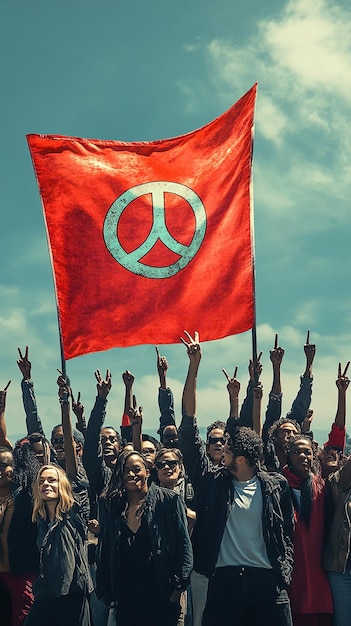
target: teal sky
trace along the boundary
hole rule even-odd
[[[303,346],[308,328],[317,347],[314,371],[315,430],[328,430],[335,414],[337,365],[351,359],[350,302],[350,197],[351,12],[348,1],[300,0],[238,3],[232,0],[155,1],[82,0],[53,2],[3,0],[1,7],[1,112],[0,389],[11,379],[7,400],[7,425],[10,438],[25,432],[20,392],[20,373],[16,364],[18,346],[29,345],[40,415],[47,433],[60,420],[55,381],[60,360],[54,291],[40,199],[25,137],[28,132],[131,141],[160,139],[182,134],[206,124],[227,109],[257,81],[259,85],[256,116],[253,177],[255,218],[257,329],[259,350],[263,350],[264,405],[272,382],[269,355],[276,331],[285,350],[282,372],[285,412],[291,407],[304,366]],[[111,369],[113,378],[107,421],[119,425],[123,404],[122,372],[129,368],[136,376],[135,389],[138,401],[144,408],[144,431],[157,427],[157,383],[154,346],[141,346],[89,355],[69,361],[67,367],[75,393],[80,389],[88,417],[95,395],[94,369]],[[236,364],[244,396],[251,339],[250,333],[204,344],[198,383],[198,414],[200,426],[228,415],[228,404],[222,367],[232,373]],[[175,393],[178,419],[187,359],[183,345],[161,347],[170,364],[169,382]],[[76,232],[77,246],[85,247]]]

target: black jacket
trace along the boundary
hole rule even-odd
[[[195,492],[195,507],[197,519],[192,536],[194,555],[194,570],[210,578],[214,572],[225,527],[234,496],[232,476],[221,466],[212,467],[206,453],[204,444],[199,435],[196,418],[183,416],[180,428],[180,447],[183,454],[185,466]],[[261,486],[263,502],[262,529],[268,557],[282,587],[290,583],[293,563],[293,546],[292,542],[293,524],[293,511],[288,484],[285,478],[278,473],[270,474],[264,471],[257,471],[257,477]]]
[[[79,514],[79,507],[75,504],[69,512],[62,514],[62,520],[55,520],[50,526],[45,519],[40,519],[38,523],[38,543],[40,550],[40,573],[34,584],[34,594],[50,598],[54,598],[64,595],[75,593],[89,594],[93,588],[92,581],[90,576],[87,555],[86,535],[83,521]]]
[[[149,488],[145,503],[145,509],[143,515],[145,515],[150,535],[156,578],[160,592],[171,595],[174,589],[184,590],[188,585],[193,563],[192,548],[188,532],[184,506],[179,495],[171,491],[152,484]],[[104,511],[101,516],[101,529],[97,567],[97,584],[96,591],[97,595],[108,606],[113,602],[118,602],[119,579],[124,575],[120,560],[121,515],[126,503],[125,499],[115,500],[109,512]]]

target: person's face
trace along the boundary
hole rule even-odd
[[[57,458],[59,462],[65,459],[64,443],[63,428],[60,426],[56,428],[55,429],[52,434],[51,442],[56,452]]]
[[[123,482],[127,492],[134,492],[143,491],[147,489],[147,480],[149,473],[142,459],[137,455],[132,454],[128,458],[124,466],[123,475]]]
[[[313,459],[313,453],[312,448],[310,442],[304,439],[296,441],[293,446],[291,451],[289,455],[289,459],[291,471],[303,480],[306,479],[311,470]]]
[[[221,463],[223,454],[225,440],[224,433],[223,429],[219,428],[215,428],[210,431],[208,438],[207,445],[207,453],[213,463],[217,464]]]
[[[40,474],[39,481],[39,495],[41,499],[45,502],[59,502],[59,489],[58,472],[53,468],[46,469]]]
[[[9,486],[11,482],[13,474],[13,461],[12,454],[7,452],[0,452],[0,489],[1,487],[5,488]]]
[[[41,437],[32,435],[30,438],[30,442],[35,454],[35,457],[39,460],[42,465],[43,463],[43,458],[44,454],[43,441]]]
[[[320,451],[319,455],[319,459],[324,473],[329,473],[338,469],[340,460],[340,453],[336,449],[328,447]]]
[[[287,422],[280,426],[277,430],[276,435],[276,444],[279,449],[285,450],[288,443],[294,435],[298,434],[297,429],[294,424]]]
[[[222,456],[222,461],[224,466],[230,474],[234,476],[235,478],[238,474],[238,464],[235,456],[227,443],[225,443],[223,447]]]
[[[171,452],[166,452],[158,458],[156,465],[158,476],[161,486],[172,488],[176,483],[179,477],[181,467],[180,469],[179,463],[175,455]]]
[[[155,445],[150,441],[146,440],[142,442],[142,454],[149,468],[153,467],[155,460],[156,454],[156,450]]]
[[[103,454],[109,461],[116,459],[119,453],[120,449],[119,445],[118,438],[114,429],[110,428],[102,428],[100,437],[102,446]]]
[[[170,425],[165,428],[163,432],[162,442],[165,448],[179,448],[179,440],[177,428],[174,426]]]

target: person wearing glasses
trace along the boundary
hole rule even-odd
[[[287,600],[287,588],[291,579],[293,560],[293,509],[287,480],[279,474],[269,474],[261,469],[260,461],[263,451],[263,442],[258,433],[248,427],[235,425],[238,415],[236,402],[235,413],[227,422],[227,435],[223,450],[223,465],[214,466],[210,464],[200,437],[196,420],[196,384],[201,355],[198,332],[193,339],[187,332],[187,341],[183,340],[190,361],[183,391],[182,407],[183,416],[179,432],[185,467],[194,488],[197,518],[192,537],[194,553],[194,569],[209,579],[207,598],[202,620],[202,626],[232,626],[243,623],[253,626],[284,626],[288,623],[280,613],[278,603],[283,599],[282,590]],[[260,394],[253,393],[253,422],[259,421],[256,414],[261,402]]]
[[[102,510],[99,555],[97,570],[97,594],[110,609],[109,624],[113,616],[118,626],[177,626],[180,611],[180,595],[187,587],[192,566],[192,549],[187,527],[184,505],[178,493],[154,484],[148,485],[148,470],[143,455],[135,451],[127,451],[120,454],[110,481],[101,501]]]

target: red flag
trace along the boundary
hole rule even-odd
[[[202,128],[178,137],[150,142],[124,142],[85,139],[52,135],[27,135],[28,142],[42,199],[54,275],[65,359],[92,352],[139,344],[176,343],[184,329],[198,329],[203,342],[246,331],[254,326],[254,289],[250,191],[254,110],[257,86],[255,85],[241,99],[222,115]]]

